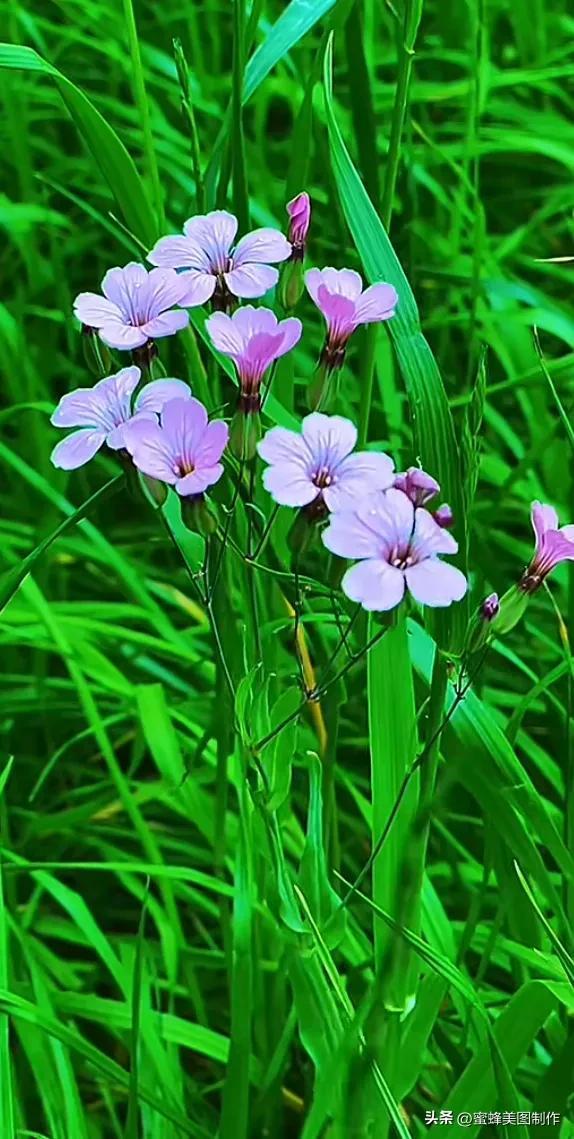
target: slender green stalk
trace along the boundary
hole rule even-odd
[[[245,0],[233,0],[233,78],[232,101],[232,134],[231,132],[233,179],[232,183],[234,210],[239,220],[240,228],[245,233],[249,230],[249,195],[246,172],[243,121],[243,93],[245,58]]]
[[[144,158],[147,172],[151,185],[156,215],[156,221],[160,234],[165,228],[165,223],[162,188],[155,150],[148,99],[146,89],[139,42],[132,0],[123,0],[123,9],[126,28],[128,45],[131,61],[131,75],[134,94],[143,136]]]
[[[375,362],[378,327],[375,323],[367,326],[364,333],[363,348],[361,358],[359,379],[360,383],[360,407],[359,414],[358,447],[363,448],[368,440],[370,415],[372,402],[375,371]]]
[[[391,222],[396,184],[399,168],[403,130],[405,121],[416,37],[422,13],[423,0],[405,0],[402,32],[399,36],[398,48],[399,52],[397,81],[391,125],[391,129],[382,201],[381,215],[385,229],[389,230]]]

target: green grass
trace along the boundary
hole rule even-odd
[[[574,346],[570,264],[548,259],[573,255],[574,18],[565,0],[469,1],[292,0],[47,3],[0,0],[2,137],[0,345],[3,402],[0,412],[0,1139],[375,1139],[426,1135],[425,1112],[454,1111],[450,1135],[501,1135],[502,1125],[456,1124],[459,1112],[560,1112],[561,1123],[544,1131],[573,1139],[574,814],[571,658],[567,633],[574,617],[574,587],[568,566],[557,570],[510,635],[494,643],[470,691],[459,701],[450,661],[460,650],[471,608],[487,593],[509,589],[531,556],[530,501],[552,502],[564,523],[574,520],[572,469]],[[355,267],[369,280],[390,279],[401,294],[395,320],[352,338],[337,408],[359,423],[362,440],[391,451],[399,469],[418,461],[438,477],[455,513],[460,563],[471,575],[470,601],[438,615],[401,614],[364,661],[330,660],[339,638],[326,567],[315,550],[300,566],[304,594],[297,654],[293,634],[294,581],[287,569],[288,511],[281,511],[256,570],[227,549],[211,604],[206,604],[203,541],[185,529],[173,494],[162,514],[125,487],[109,454],[70,476],[52,469],[50,411],[63,393],[91,383],[71,310],[77,292],[97,288],[106,268],[138,257],[200,208],[229,207],[247,224],[285,226],[285,202],[306,187],[314,205],[307,263]],[[228,362],[210,353],[203,312],[193,310],[190,331],[160,347],[166,373],[187,379],[209,407],[231,415]],[[277,372],[264,424],[298,422],[321,343],[320,319],[303,299],[304,340]],[[241,495],[230,534],[242,547],[268,505],[258,480],[253,521]],[[380,626],[357,619],[349,637],[357,653]],[[233,496],[232,466],[213,495],[220,509]],[[397,817],[372,867],[363,872],[393,810]],[[542,1128],[516,1120],[505,1133],[535,1137]],[[300,671],[321,698],[304,706]]]

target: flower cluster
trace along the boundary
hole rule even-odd
[[[134,262],[110,269],[103,278],[101,294],[85,292],[78,295],[73,310],[85,329],[113,349],[132,351],[133,365],[62,397],[51,418],[54,426],[77,428],[53,448],[53,465],[69,471],[82,466],[105,445],[149,478],[171,486],[184,499],[196,504],[224,473],[222,459],[227,445],[241,463],[264,460],[263,485],[277,505],[298,509],[297,521],[311,528],[328,520],[321,530],[322,543],[331,553],[354,562],[342,576],[342,590],[367,610],[384,611],[399,605],[407,593],[417,602],[431,607],[447,606],[463,597],[468,583],[460,570],[442,559],[458,552],[457,542],[449,531],[456,521],[448,503],[430,508],[441,488],[435,478],[417,466],[396,473],[392,459],[380,450],[356,450],[358,432],[352,421],[324,410],[344,361],[348,342],[359,326],[393,318],[399,299],[394,286],[380,281],[365,288],[359,273],[347,268],[303,269],[312,214],[309,196],[304,191],[287,203],[288,233],[264,226],[237,239],[238,220],[224,209],[187,219],[181,233],[162,237],[148,254],[151,269]],[[205,326],[214,350],[231,361],[239,389],[231,428],[221,419],[209,420],[208,411],[180,378],[150,379],[150,365],[157,351],[155,341],[186,328],[189,309],[206,303],[212,308]],[[260,416],[277,361],[296,347],[304,331],[300,318],[291,315],[305,289],[325,320],[326,336],[309,394],[311,410],[296,431],[275,425],[261,439]],[[559,527],[554,509],[535,502],[532,515],[536,539],[535,554],[517,586],[501,599],[492,593],[481,606],[468,633],[474,649],[496,631],[512,627],[534,591],[561,560],[574,559],[574,526]],[[253,303],[278,284],[283,316]]]

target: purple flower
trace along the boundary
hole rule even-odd
[[[303,507],[320,499],[329,511],[349,509],[358,498],[390,486],[393,478],[393,461],[384,453],[367,451],[352,453],[357,441],[357,428],[344,417],[313,413],[302,420],[302,434],[280,427],[275,427],[269,430],[258,445],[259,454],[269,465],[263,475],[264,485],[277,503],[288,506]]]
[[[397,473],[394,480],[394,487],[402,491],[409,497],[415,506],[423,506],[440,492],[440,485],[434,478],[418,467],[409,467],[406,472]]]
[[[92,292],[79,293],[74,303],[74,313],[84,326],[97,329],[102,340],[109,346],[119,349],[133,349],[143,345],[149,340],[174,334],[188,325],[189,315],[181,310],[174,310],[173,306],[181,302],[185,287],[180,277],[171,269],[154,269],[149,272],[140,264],[132,262],[122,268],[116,267],[107,271],[102,282],[103,296]]]
[[[262,378],[272,363],[293,348],[300,338],[302,330],[301,320],[290,318],[279,322],[273,312],[268,309],[247,305],[240,308],[231,316],[221,312],[213,313],[205,323],[214,347],[234,361],[240,382],[242,396],[257,399]]]
[[[427,510],[415,507],[409,497],[398,489],[392,488],[354,509],[333,515],[322,535],[323,542],[330,551],[345,558],[362,559],[345,573],[341,586],[349,598],[360,603],[364,609],[374,611],[389,610],[400,604],[407,589],[417,602],[433,607],[447,606],[463,597],[468,584],[460,570],[439,560],[438,554],[455,554],[458,548],[455,539],[437,524]]]
[[[433,512],[433,517],[437,524],[444,529],[450,529],[454,524],[454,517],[452,509],[449,504],[445,503]]]
[[[152,264],[188,270],[178,277],[185,285],[184,305],[192,307],[205,303],[216,294],[216,299],[224,302],[226,297],[256,298],[261,296],[277,283],[279,272],[268,264],[287,260],[291,254],[291,245],[280,232],[272,228],[260,228],[246,235],[234,246],[238,225],[237,219],[225,210],[216,210],[204,215],[197,215],[184,224],[184,235],[170,235],[159,240],[149,254],[148,259]]]
[[[493,592],[483,601],[481,608],[481,613],[484,620],[488,622],[492,621],[496,617],[500,610],[500,601],[497,593]]]
[[[520,582],[520,588],[527,593],[534,592],[542,583],[546,577],[557,565],[566,560],[574,560],[574,525],[569,525],[559,528],[558,517],[554,507],[535,501],[531,509],[531,518],[536,540],[534,555]]]
[[[144,474],[174,486],[181,496],[193,496],[201,494],[221,477],[224,470],[220,460],[228,439],[228,425],[222,420],[208,421],[207,411],[203,404],[194,398],[187,399],[175,398],[164,404],[160,421],[135,417],[125,431],[125,444],[133,459],[135,466]]]
[[[353,270],[328,267],[321,270],[314,268],[305,273],[305,284],[311,297],[323,315],[327,324],[327,342],[323,351],[323,358],[330,368],[342,364],[346,343],[357,327],[363,324],[387,320],[393,316],[398,300],[397,292],[392,285],[384,283],[373,284],[363,291],[363,283],[360,275]]]
[[[302,192],[287,203],[286,209],[290,220],[288,239],[292,246],[291,260],[302,260],[304,256],[307,237],[310,224],[311,214],[310,198],[307,192]]]
[[[58,427],[78,427],[82,429],[69,435],[55,446],[51,456],[52,463],[57,467],[66,470],[76,469],[88,462],[104,444],[116,451],[125,446],[124,434],[126,422],[133,421],[131,406],[132,396],[140,380],[141,374],[139,367],[131,366],[101,380],[91,388],[81,388],[63,396],[51,417],[51,423]],[[188,385],[177,379],[160,379],[147,384],[135,399],[134,417],[155,420],[166,401],[176,396],[189,397],[191,393]]]

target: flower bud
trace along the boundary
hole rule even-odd
[[[204,494],[185,496],[181,501],[181,511],[182,521],[188,530],[198,533],[206,537],[214,533],[217,529],[217,519],[209,504],[208,500]]]
[[[339,369],[331,367],[327,360],[322,356],[316,369],[312,380],[307,389],[307,405],[310,411],[328,411],[336,401],[339,387]]]
[[[497,593],[491,593],[480,605],[469,623],[465,642],[464,655],[472,655],[482,648],[491,638],[494,632],[493,621],[501,609]]]
[[[308,193],[303,191],[287,203],[286,209],[290,219],[288,238],[292,246],[291,261],[302,261],[304,257],[311,216],[311,207]]]
[[[84,357],[87,365],[91,372],[99,378],[103,378],[109,375],[112,363],[111,354],[108,348],[100,339],[96,330],[87,325],[82,325],[82,344]]]
[[[285,312],[290,312],[296,307],[304,291],[304,280],[303,261],[290,259],[282,265],[279,287],[279,296],[280,302]]]
[[[448,529],[452,528],[454,521],[454,516],[450,505],[446,504],[443,504],[435,511],[433,516],[435,521],[441,528]]]
[[[494,592],[486,598],[482,604],[482,614],[486,622],[487,621],[492,621],[498,614],[500,610],[500,602],[497,593]]]
[[[235,413],[231,423],[229,441],[229,448],[232,454],[240,461],[251,461],[256,455],[257,444],[261,436],[261,427],[259,411],[245,411],[240,407]]]
[[[498,611],[491,620],[491,627],[493,634],[502,635],[510,631],[517,624],[524,614],[528,605],[529,597],[520,587],[515,585],[508,590],[500,600]]]

